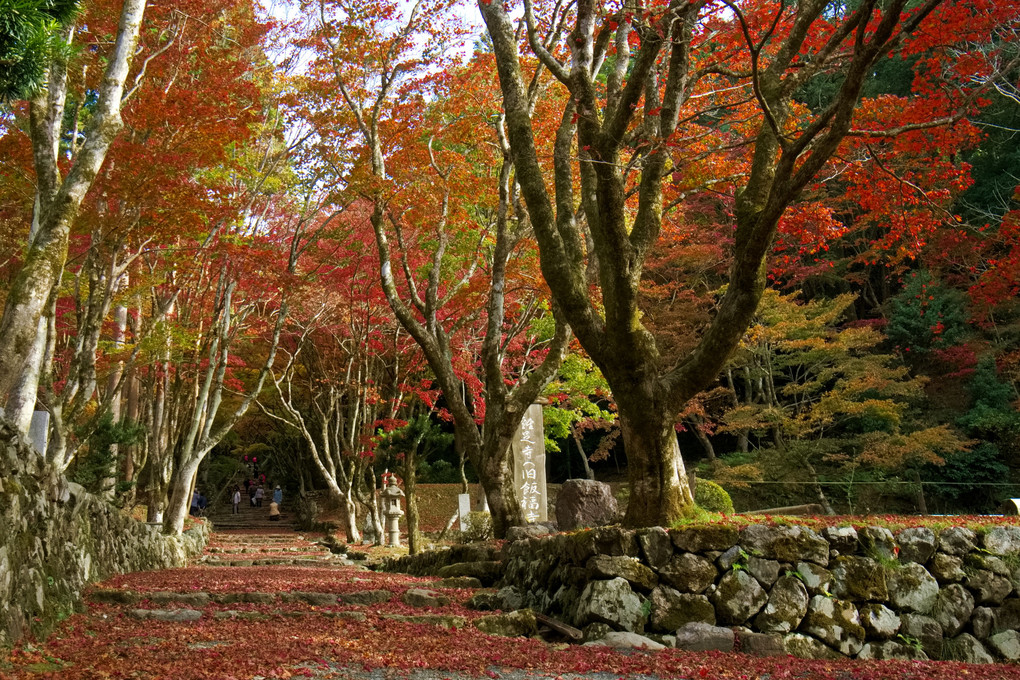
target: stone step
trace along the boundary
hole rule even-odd
[[[360,606],[381,604],[394,598],[394,592],[381,589],[336,593],[295,591],[281,592],[245,591],[215,593],[162,591],[143,592],[127,590],[109,589],[96,589],[87,596],[92,602],[133,606],[143,602],[157,606],[174,604],[200,609],[209,605],[242,604],[304,603],[314,606],[342,606],[349,605]]]
[[[213,554],[275,554],[298,553],[313,553],[328,554],[328,550],[316,547],[313,543],[306,546],[261,546],[253,544],[236,547],[232,547],[228,548],[213,546],[207,548],[205,552]]]
[[[285,559],[269,558],[247,559],[209,559],[203,557],[192,563],[207,566],[234,567],[263,566],[296,566],[337,567],[350,566],[350,562],[345,560],[319,557],[313,558],[291,558]]]

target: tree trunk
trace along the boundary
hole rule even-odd
[[[585,451],[584,451],[582,438],[576,429],[572,425],[571,430],[572,437],[577,447],[585,471],[586,479],[590,480],[594,480],[594,474],[591,468]]]
[[[40,320],[51,291],[58,281],[66,261],[71,226],[78,213],[82,201],[100,170],[108,150],[123,124],[120,114],[121,102],[145,7],[145,0],[124,0],[115,45],[109,57],[91,120],[84,132],[86,139],[65,177],[61,178],[59,150],[66,85],[66,71],[58,58],[51,65],[48,86],[31,104],[30,124],[39,201],[39,230],[29,247],[22,266],[9,290],[0,326],[0,394],[6,400],[31,354]]]
[[[628,479],[631,491],[624,521],[626,525],[634,527],[660,526],[668,527],[675,519],[686,516],[694,505],[693,495],[677,441],[672,417],[648,408],[644,410],[624,409],[621,404],[619,415],[627,461]]]
[[[48,317],[40,316],[37,329],[33,343],[17,382],[8,397],[6,411],[9,418],[13,421],[20,432],[28,434],[32,418],[36,405],[39,383],[42,370],[48,330]]]
[[[406,507],[406,518],[408,530],[408,541],[409,553],[413,555],[422,551],[421,540],[419,529],[419,517],[416,488],[417,441],[405,454],[403,470],[404,474],[404,487]]]
[[[184,521],[188,514],[191,498],[190,491],[192,483],[202,458],[198,457],[192,457],[177,469],[172,476],[168,508],[164,521],[167,533],[179,535],[183,532]]]

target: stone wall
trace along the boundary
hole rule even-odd
[[[806,527],[753,525],[742,529],[712,525],[668,530],[658,527],[633,531],[610,527],[510,541],[502,549],[502,578],[495,593],[476,598],[488,608],[513,609],[530,608],[585,630],[585,639],[597,640],[612,630],[642,633],[661,643],[693,650],[718,649],[814,658],[909,659],[952,659],[983,663],[1020,661],[1020,526],[1000,525],[978,532],[958,527],[942,529],[911,528],[893,533],[883,527],[829,528],[818,533]],[[450,550],[388,562],[386,569],[432,575],[461,556]]]
[[[89,582],[101,580],[117,573],[184,566],[189,557],[200,553],[208,538],[209,524],[201,522],[181,537],[164,536],[158,528],[133,520],[114,507],[46,469],[6,421],[0,420],[0,646],[9,646],[28,635],[40,638],[80,606],[82,591]]]
[[[956,659],[974,662],[1017,661],[1020,654],[1020,526],[996,526],[980,533],[957,527],[935,531],[916,527],[893,533],[883,528],[828,528],[819,533],[805,527],[756,525],[743,528],[709,527],[628,531],[613,527],[521,540],[505,546],[503,599],[557,617],[580,628],[593,625],[651,634],[670,644],[691,623],[699,631],[711,626],[769,635],[789,653],[802,657],[907,658]]]

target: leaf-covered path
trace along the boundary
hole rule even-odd
[[[798,678],[850,680],[969,678],[1007,679],[1020,677],[1017,667],[927,662],[830,662],[716,653],[695,654],[668,649],[660,652],[622,652],[603,647],[549,644],[540,640],[489,636],[478,631],[471,622],[484,614],[464,607],[473,590],[438,588],[434,579],[376,573],[331,552],[314,540],[296,533],[217,533],[200,560],[185,569],[119,575],[90,590],[86,611],[69,617],[48,640],[24,645],[0,657],[0,678],[58,678],[69,680],[105,678],[214,678],[222,680],[301,677],[378,679],[402,676],[423,680],[482,678],[549,678],[610,680],[617,678],[729,678],[755,680]],[[415,589],[431,589],[449,598],[447,605],[423,606],[407,594]]]

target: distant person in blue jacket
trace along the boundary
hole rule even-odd
[[[273,494],[273,502],[278,505],[282,504],[282,498],[283,496],[281,488],[279,485],[276,485]]]

